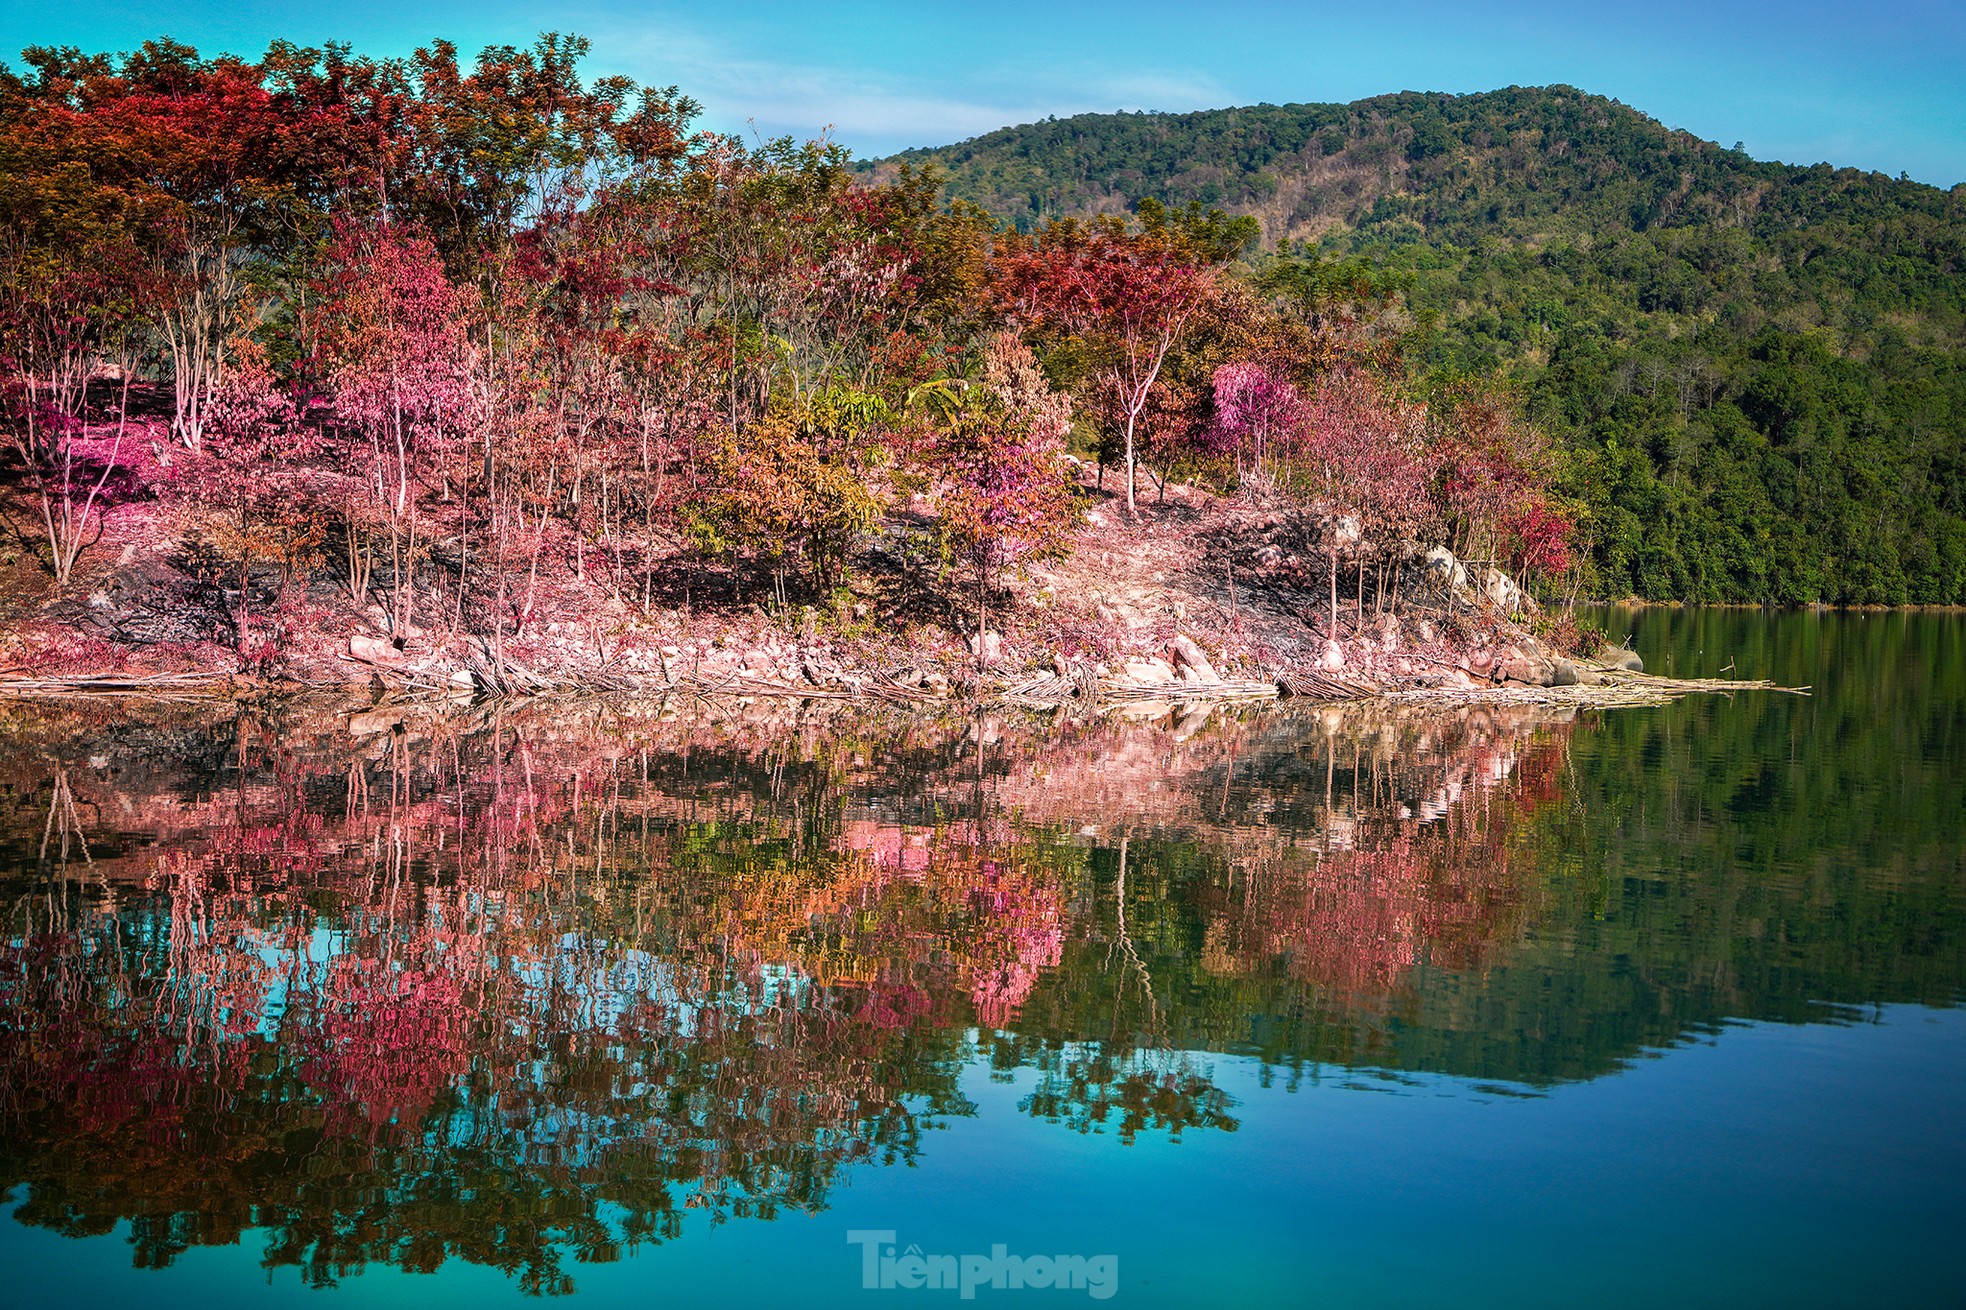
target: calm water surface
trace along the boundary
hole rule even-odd
[[[573,1305],[957,1305],[960,1291],[878,1286],[891,1232],[891,1273],[1012,1267],[1080,1287],[978,1287],[979,1303],[1350,1306],[1954,1306],[1966,1302],[1966,1010],[1966,619],[1661,610],[1604,614],[1662,672],[1772,677],[1816,694],[1705,697],[1646,711],[1303,709],[1090,723],[852,718],[761,706],[746,714],[536,706],[480,716],[0,707],[0,1302],[37,1306],[504,1303],[563,1296]]]

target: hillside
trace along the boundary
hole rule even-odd
[[[909,152],[868,168],[935,165],[947,173],[946,190],[1024,228],[1053,217],[1129,210],[1145,197],[1218,207],[1259,220],[1266,250],[1297,248],[1370,263],[1375,280],[1401,289],[1413,326],[1407,354],[1414,372],[1500,373],[1520,387],[1531,414],[1571,449],[1570,490],[1586,504],[1600,592],[1686,600],[1966,604],[1966,186],[1948,191],[1880,174],[1764,162],[1669,128],[1618,102],[1554,86],[1463,96],[1405,93],[1341,105],[1281,105],[1181,114],[1086,115],[1002,130],[942,149]]]

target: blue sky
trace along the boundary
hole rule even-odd
[[[510,0],[299,4],[249,0],[0,0],[0,49],[9,58],[26,43],[119,50],[164,33],[202,48],[257,55],[275,35],[308,44],[340,38],[371,54],[400,54],[441,35],[469,52],[489,42],[525,42],[542,29],[580,32],[594,39],[593,69],[681,87],[706,105],[705,126],[810,137],[825,129],[863,156],[953,140],[1051,114],[1128,109],[1183,110],[1260,102],[1346,100],[1397,90],[1473,91],[1560,81],[1620,99],[1670,124],[1766,158],[1871,168],[1945,186],[1966,181],[1966,0],[1874,0],[1873,4],[1662,0],[1648,4],[1372,0],[1296,3],[1077,3],[1004,0],[964,7],[872,1],[828,6],[760,0],[738,6],[621,0],[521,4]]]

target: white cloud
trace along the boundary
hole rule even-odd
[[[996,78],[971,72],[962,86],[941,94],[921,81],[862,70],[747,58],[685,28],[639,26],[593,31],[596,68],[626,73],[646,83],[675,84],[705,106],[705,125],[713,129],[810,138],[829,130],[832,137],[864,156],[912,146],[939,145],[1052,115],[1135,109],[1186,109],[1232,103],[1221,85],[1205,77],[1148,71],[1116,75],[1094,70],[1030,69]],[[987,94],[993,80],[1002,83],[1002,96]]]

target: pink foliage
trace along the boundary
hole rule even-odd
[[[992,340],[985,357],[985,384],[991,405],[956,416],[939,442],[944,475],[941,509],[943,531],[952,544],[975,561],[986,582],[995,570],[1056,550],[1070,528],[1075,506],[1062,458],[1064,438],[1070,427],[1070,399],[1049,390],[1031,352],[1007,332]]]
[[[1320,490],[1335,511],[1358,515],[1363,533],[1384,539],[1414,533],[1429,514],[1434,466],[1420,442],[1417,410],[1395,401],[1373,377],[1349,368],[1333,374],[1320,389],[1304,429],[1304,454],[1321,478]]]
[[[1257,362],[1238,362],[1217,367],[1212,378],[1216,422],[1204,431],[1202,440],[1216,454],[1248,454],[1259,467],[1269,451],[1286,449],[1296,438],[1307,416],[1302,398],[1293,384]]]
[[[1524,573],[1560,574],[1569,568],[1571,563],[1570,543],[1574,528],[1569,519],[1546,503],[1536,500],[1526,506],[1507,523],[1506,529],[1514,544],[1513,563]]]
[[[369,438],[383,458],[393,463],[395,511],[403,514],[415,466],[443,452],[471,427],[473,350],[468,330],[467,297],[449,281],[437,252],[427,239],[384,225],[371,226],[338,223],[329,257],[336,273],[324,286],[322,348],[330,366],[337,417]]]

